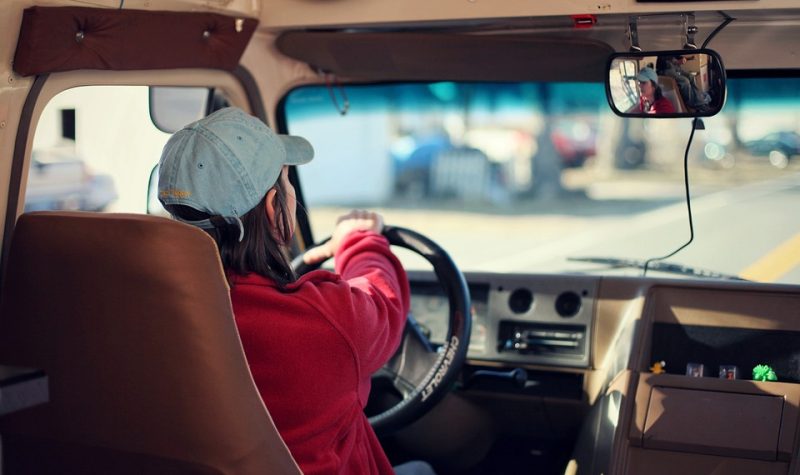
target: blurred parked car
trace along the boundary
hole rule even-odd
[[[410,135],[402,138],[397,141],[390,152],[394,166],[395,182],[396,190],[401,194],[417,196],[428,196],[431,191],[431,184],[430,169],[436,156],[442,152],[454,147],[445,131],[440,132],[425,134],[415,137]]]
[[[472,129],[464,136],[467,146],[454,144],[444,130],[414,136],[408,135],[396,140],[390,152],[394,167],[396,191],[402,194],[417,196],[429,196],[436,193],[432,172],[437,159],[444,154],[449,156],[478,151],[488,157],[493,157],[492,162],[494,169],[491,180],[503,182],[507,177],[503,177],[498,164],[518,160],[522,154],[526,160],[531,159],[531,135],[511,128]],[[560,120],[553,128],[550,137],[563,169],[582,167],[587,159],[594,156],[596,152],[597,126],[595,122],[580,120]]]
[[[93,174],[82,160],[69,153],[37,150],[32,152],[32,162],[28,177],[25,201],[25,211],[50,210],[76,210],[99,211],[105,209],[118,195],[111,175]]]
[[[596,153],[597,126],[594,122],[578,120],[563,120],[556,124],[551,133],[551,139],[556,150],[562,160],[562,166],[565,168],[576,168],[582,166],[588,157],[593,157]]]
[[[744,144],[750,153],[757,156],[767,156],[771,164],[778,168],[785,168],[794,156],[800,154],[800,134],[793,131],[782,131],[769,134],[760,139],[749,141]]]

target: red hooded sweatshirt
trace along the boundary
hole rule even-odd
[[[231,295],[234,313],[243,346],[254,380],[279,432],[305,474],[394,474],[392,468],[363,411],[370,391],[370,378],[393,354],[399,345],[409,308],[409,286],[406,274],[398,260],[391,252],[386,238],[373,232],[356,231],[345,238],[335,257],[335,274],[324,270],[310,272],[281,291],[273,280],[259,275],[231,276]]]

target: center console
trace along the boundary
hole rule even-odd
[[[634,364],[638,371],[629,373],[628,395],[636,400],[622,413],[614,473],[635,474],[788,474],[797,452],[800,427],[800,342],[800,321],[795,316],[800,304],[800,295],[780,292],[751,292],[738,290],[690,288],[660,286],[650,289],[643,318],[644,340]],[[776,381],[753,381],[752,368],[766,363],[774,370]]]

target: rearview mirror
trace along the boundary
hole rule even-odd
[[[617,53],[611,56],[608,62],[608,72],[606,82],[606,93],[610,106],[616,114],[626,117],[707,117],[717,114],[725,103],[725,71],[720,57],[716,52],[707,49],[666,51]]]

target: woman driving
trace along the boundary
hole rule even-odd
[[[175,219],[204,229],[216,241],[228,280],[236,323],[254,381],[284,441],[305,474],[388,474],[395,473],[363,411],[370,391],[370,376],[390,358],[400,343],[409,307],[409,286],[406,274],[382,233],[383,222],[380,214],[357,210],[340,217],[330,240],[305,254],[308,264],[335,256],[335,273],[317,269],[297,279],[288,259],[286,250],[294,235],[296,206],[295,191],[288,178],[288,167],[309,162],[314,154],[311,146],[304,138],[274,134],[263,122],[236,108],[225,108],[187,126],[170,137],[162,153],[159,175],[159,199]],[[398,467],[398,473],[433,473],[426,463],[414,462]]]

